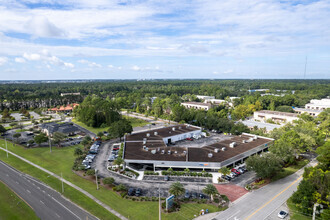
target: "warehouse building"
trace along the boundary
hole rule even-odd
[[[244,133],[239,136],[231,136],[219,142],[199,147],[191,147],[175,145],[171,145],[171,143],[183,140],[188,137],[193,137],[202,134],[201,129],[198,127],[187,125],[178,125],[164,128],[138,133],[125,136],[124,149],[124,160],[127,165],[139,165],[152,167],[154,169],[159,168],[166,169],[170,167],[175,168],[179,168],[200,169],[212,171],[217,170],[221,167],[235,165],[235,163],[242,162],[250,156],[267,150],[270,145],[273,141],[273,139]]]
[[[281,112],[277,111],[261,110],[262,111],[258,111],[254,112],[254,120],[257,120],[265,122],[270,119],[271,120],[278,123],[286,123],[291,122],[291,124],[294,120],[298,120],[298,114],[296,113]]]
[[[209,103],[193,102],[185,102],[180,104],[189,109],[195,109],[209,111],[207,110],[211,109],[212,105]]]

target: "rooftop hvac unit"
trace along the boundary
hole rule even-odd
[[[231,142],[233,143],[230,143],[229,147],[234,148],[236,146],[236,142]]]
[[[146,140],[143,140],[143,144],[146,144]]]
[[[174,151],[174,154],[177,154],[177,151]]]
[[[226,147],[222,147],[222,149],[220,150],[225,151],[226,149]]]
[[[215,153],[218,153],[219,151],[218,147],[217,149],[216,147],[214,150]]]
[[[149,137],[150,137],[150,133],[147,133],[146,136]]]
[[[154,132],[155,137],[157,134],[158,136],[158,132]]]
[[[242,143],[246,143],[246,140],[242,140]]]
[[[147,141],[147,138],[143,138],[143,141]]]
[[[160,149],[160,148],[158,148],[157,150],[159,153]]]
[[[181,125],[180,127],[179,125],[179,129],[182,129]]]
[[[248,142],[252,142],[254,139],[253,138],[249,138]]]
[[[255,134],[253,137],[254,140],[258,139],[258,138]]]
[[[213,156],[212,152],[211,154],[210,152],[208,155],[209,158],[212,158]]]
[[[175,131],[176,130],[174,126],[172,129],[172,131]]]
[[[186,155],[188,153],[185,151],[183,151],[183,154]]]
[[[152,155],[153,154],[156,154],[156,150],[151,150]]]

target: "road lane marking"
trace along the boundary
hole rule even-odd
[[[78,216],[65,206],[53,197],[51,197],[52,199],[64,208],[76,217],[76,218],[80,219],[82,219]]]
[[[25,200],[20,196],[12,189],[5,183],[4,182],[0,180],[0,182],[7,186],[7,188],[8,188],[14,193],[22,200],[33,210],[34,210],[31,205],[27,202],[25,201],[27,200]]]
[[[19,184],[18,180],[17,182],[16,180],[16,184]]]
[[[298,178],[283,190],[275,196],[261,207],[254,212],[246,218],[244,219],[246,220],[250,219],[250,218],[266,206],[276,198],[291,187],[293,185],[303,177],[301,176]]]
[[[226,219],[228,220],[234,216],[235,216],[235,220],[236,218],[235,214],[236,216],[240,211],[240,210],[228,218]]]
[[[58,218],[60,218],[60,216],[56,213],[55,213]]]

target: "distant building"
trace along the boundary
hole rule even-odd
[[[246,120],[241,122],[249,128],[249,129],[253,130],[255,126],[260,129],[265,129],[266,133],[268,133],[275,129],[276,128],[280,128],[281,126],[281,125],[269,123],[256,121],[252,120]]]
[[[196,109],[208,111],[212,106],[210,103],[193,102],[192,102],[185,102],[180,104],[189,109]]]
[[[330,108],[330,99],[328,98],[324,98],[326,99],[316,100],[318,99],[313,99],[309,102],[311,103],[306,104],[305,107],[307,109],[318,110],[322,110],[322,111],[328,108]]]
[[[267,92],[270,90],[268,89],[250,89],[247,91],[251,93],[256,92]]]
[[[196,95],[197,98],[201,100],[204,100],[215,99],[215,96],[208,96]]]
[[[55,108],[48,109],[48,112],[52,112],[57,113],[61,112],[62,113],[67,113],[72,112],[75,107],[79,106],[79,104],[75,103],[73,103],[73,104],[65,106],[60,106],[59,108],[55,107]]]
[[[76,95],[74,96],[79,95],[80,95],[80,92],[76,93],[62,93],[59,95],[63,96]]]
[[[293,109],[296,113],[301,114],[306,113],[312,116],[316,116],[315,117],[319,115],[323,110],[310,109],[304,108],[295,108],[297,107],[293,108]]]
[[[294,120],[298,120],[298,114],[296,113],[281,112],[277,111],[261,110],[262,111],[258,111],[254,112],[254,118],[255,120],[259,120],[265,122],[269,119],[270,119],[275,122],[282,123],[293,122]]]
[[[208,99],[203,102],[205,103],[210,103],[216,105],[220,105],[222,103],[226,103],[226,101],[225,100],[217,99]]]
[[[50,122],[52,123],[48,123],[42,124],[40,125],[42,132],[46,134],[48,136],[52,136],[54,132],[60,132],[65,134],[69,136],[72,136],[77,134],[81,131],[78,128],[68,123],[58,124],[54,122]]]

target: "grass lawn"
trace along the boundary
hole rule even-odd
[[[133,128],[136,127],[142,127],[146,125],[150,124],[150,123],[144,120],[132,117],[130,117],[124,116],[124,118],[128,119],[131,123]]]
[[[59,175],[63,172],[63,178],[75,184],[81,188],[87,191],[100,200],[112,208],[130,219],[139,219],[143,220],[150,219],[158,219],[158,202],[134,201],[123,199],[116,193],[103,187],[97,190],[94,182],[83,179],[71,171],[74,159],[73,153],[76,146],[74,146],[59,148],[54,147],[52,153],[50,153],[48,148],[35,148],[27,149],[17,145],[15,147],[8,141],[8,150],[13,152]],[[47,174],[42,174],[42,172],[35,168],[33,169],[28,165],[19,160],[21,163],[18,164],[18,159],[14,158],[14,156],[9,156],[9,164],[20,170],[38,178],[57,190],[61,190],[61,185],[59,181],[52,177],[47,178]],[[217,211],[217,207],[212,205],[200,204],[185,204],[179,213],[163,214],[163,219],[192,219],[194,214],[198,215],[199,211],[204,208],[210,209],[210,212]],[[84,207],[91,202],[90,199],[72,189],[71,191],[67,190],[68,186],[65,186],[65,196],[69,196],[70,199]],[[100,206],[88,205],[87,210],[94,209],[100,207],[102,211],[90,210],[91,213],[95,214],[102,219],[107,219],[100,216],[103,212]],[[0,151],[0,158],[4,158],[4,162],[8,162],[4,151]],[[0,140],[0,147],[4,144],[4,140]],[[111,216],[110,213],[107,215]],[[81,145],[76,145],[81,147]],[[89,201],[88,203],[84,201]]]
[[[289,208],[289,215],[291,220],[311,220],[312,218],[313,217],[302,215],[304,214],[301,214],[297,207],[296,207],[294,203],[292,203],[291,199],[288,199],[287,202],[287,204]]]
[[[0,219],[29,219],[33,220],[35,219],[39,219],[34,212],[32,208],[31,208],[10,189],[4,184],[0,181]]]
[[[109,128],[109,127],[102,128],[98,128],[90,127],[81,122],[78,121],[74,118],[72,118],[72,122],[77,124],[96,134],[99,132],[107,131]]]
[[[309,161],[307,159],[305,160],[301,160],[297,162],[297,164],[286,167],[280,172],[271,179],[272,183],[273,182],[277,180],[281,179],[292,174],[296,172],[307,164],[308,164]]]
[[[16,132],[18,133],[28,131],[28,129],[17,129]]]

